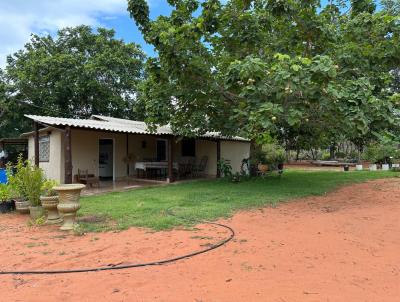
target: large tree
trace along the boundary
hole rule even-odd
[[[147,61],[148,78],[143,85],[149,124],[170,123],[178,133],[187,134],[211,130],[220,131],[227,135],[244,134],[257,141],[267,133],[279,137],[287,137],[289,133],[310,133],[310,128],[326,136],[344,133],[355,140],[372,132],[390,128],[396,103],[392,102],[390,84],[394,79],[389,72],[400,64],[400,24],[399,17],[385,11],[376,11],[372,0],[352,1],[332,1],[321,9],[319,0],[236,0],[224,1],[168,0],[173,9],[169,16],[161,16],[154,20],[149,19],[149,8],[145,0],[128,0],[128,10],[143,34],[146,41],[154,46],[158,56]]]
[[[387,13],[393,15],[400,15],[400,0],[381,0],[382,8]]]
[[[27,127],[23,118],[24,113],[69,117],[79,117],[86,118],[93,114],[100,114],[128,118],[143,118],[142,110],[138,108],[137,93],[137,88],[143,77],[143,64],[145,57],[139,46],[133,43],[125,43],[121,40],[115,39],[113,30],[98,28],[95,32],[89,26],[80,26],[73,28],[61,29],[55,37],[32,35],[30,42],[26,44],[25,48],[8,57],[3,80],[7,85],[5,102],[8,109],[4,114],[3,122],[15,128],[15,134]],[[10,128],[5,125],[2,129]]]

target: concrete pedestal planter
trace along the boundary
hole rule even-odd
[[[41,196],[40,199],[43,207],[47,212],[47,218],[45,223],[48,224],[57,224],[62,222],[62,220],[60,216],[58,211],[57,206],[59,203],[59,197],[57,196]]]
[[[384,171],[388,171],[390,167],[389,168],[389,164],[382,164],[382,170]]]
[[[57,207],[58,211],[62,215],[64,222],[60,229],[63,230],[73,230],[75,224],[76,212],[81,208],[79,200],[80,198],[80,191],[86,186],[82,184],[66,184],[64,185],[57,186],[53,188],[58,192],[59,196],[59,203]]]
[[[377,165],[375,164],[370,164],[369,166],[369,170],[372,171],[376,171],[377,169]]]
[[[35,221],[39,218],[43,216],[44,215],[44,211],[42,206],[29,206],[29,208],[30,218]]]
[[[25,200],[16,200],[15,203],[16,211],[21,214],[28,214],[30,213],[29,206],[29,202]]]
[[[362,171],[363,169],[363,165],[361,164],[357,164],[356,167],[357,172],[358,171]]]

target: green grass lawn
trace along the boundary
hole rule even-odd
[[[270,205],[296,198],[314,195],[320,195],[333,190],[342,185],[375,179],[398,176],[393,172],[322,172],[288,171],[280,178],[276,176],[246,180],[239,183],[232,183],[225,179],[203,180],[158,187],[151,187],[122,192],[112,193],[97,196],[83,197],[81,201],[82,207],[79,212],[80,216],[94,216],[107,219],[100,219],[96,222],[80,222],[83,231],[99,231],[113,229],[123,229],[132,226],[145,227],[155,230],[162,230],[184,225],[189,225],[187,221],[168,215],[169,209],[181,216],[192,219],[209,220],[230,216],[235,210]]]

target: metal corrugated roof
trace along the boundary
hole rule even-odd
[[[169,135],[175,135],[169,125],[161,126],[157,128],[155,132],[150,132],[145,122],[122,119],[98,115],[94,115],[89,119],[75,119],[45,116],[31,115],[24,115],[28,118],[48,126],[68,126],[73,127],[107,131],[114,132],[137,134]],[[208,132],[205,134],[198,137],[211,138],[240,141],[250,141],[246,139],[238,136],[230,137],[221,136],[218,132]]]

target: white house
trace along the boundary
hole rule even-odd
[[[242,160],[249,157],[250,149],[250,141],[240,137],[224,137],[216,133],[207,133],[193,139],[176,136],[168,125],[160,127],[153,133],[149,131],[146,124],[142,122],[95,115],[88,119],[74,119],[43,116],[25,115],[34,121],[35,128],[33,132],[23,134],[28,140],[28,158],[32,160],[44,170],[48,178],[54,179],[62,183],[70,183],[75,181],[79,171],[83,171],[102,178],[116,180],[129,177],[154,177],[171,181],[180,176],[182,168],[190,163],[202,169],[202,176],[214,177],[218,176],[217,165],[218,160],[222,159],[230,161],[233,172],[240,172]]]

